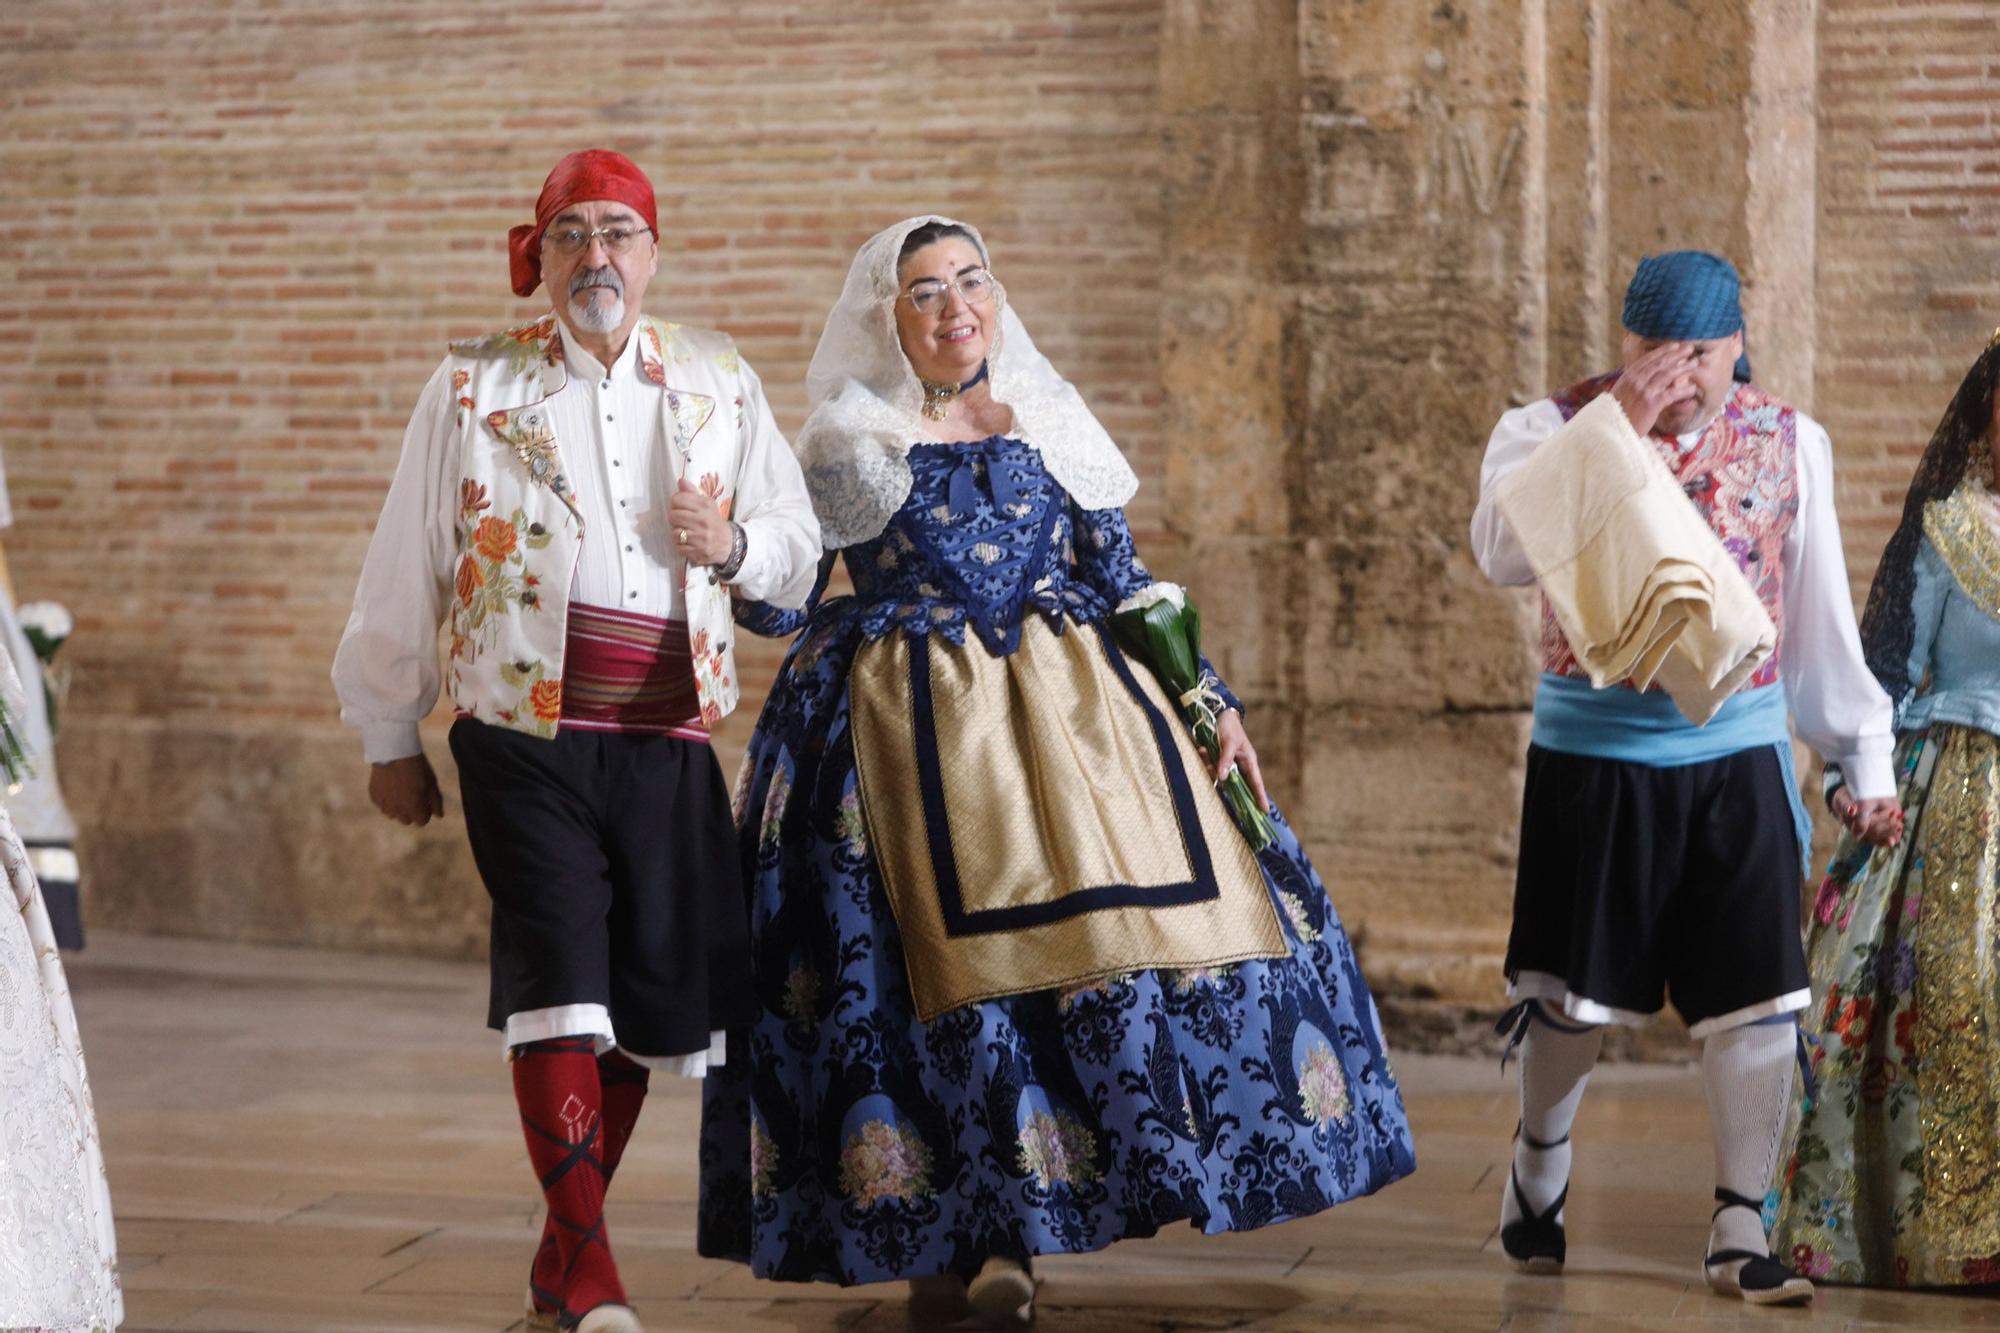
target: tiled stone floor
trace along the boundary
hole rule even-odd
[[[539,1217],[496,1038],[483,1030],[484,969],[392,958],[133,938],[102,932],[70,963],[112,1178],[131,1330],[504,1330],[517,1327],[518,1302]],[[1420,1170],[1412,1179],[1325,1216],[1244,1235],[1204,1238],[1186,1229],[1093,1255],[1046,1260],[1038,1328],[1047,1333],[1242,1329],[1273,1333],[1331,1330],[1683,1330],[1751,1324],[1787,1329],[2000,1329],[2000,1299],[1825,1290],[1807,1311],[1755,1311],[1710,1295],[1695,1276],[1707,1213],[1709,1158],[1700,1085],[1686,1066],[1608,1067],[1599,1073],[1580,1124],[1570,1271],[1563,1279],[1516,1278],[1497,1255],[1496,1207],[1514,1114],[1510,1082],[1492,1060],[1409,1057],[1397,1062],[1416,1126]],[[887,1333],[911,1328],[900,1288],[783,1287],[693,1255],[695,1087],[661,1079],[619,1176],[608,1219],[624,1275],[650,1331]]]

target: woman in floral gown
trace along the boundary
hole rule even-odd
[[[858,254],[808,376],[815,411],[797,441],[828,551],[843,554],[856,591],[787,617],[749,608],[751,628],[783,634],[802,626],[752,737],[738,796],[762,1017],[706,1080],[699,1248],[779,1280],[971,1279],[971,1304],[989,1317],[1028,1313],[1031,1255],[1091,1250],[1183,1220],[1211,1233],[1300,1218],[1380,1188],[1414,1169],[1408,1127],[1371,998],[1323,885],[1281,818],[1275,845],[1253,855],[1208,781],[1211,771],[1145,669],[1125,661],[1104,626],[1112,609],[1150,586],[1122,512],[1137,479],[1075,392],[1038,353],[990,272],[978,233],[944,218],[914,218],[878,234]],[[1235,702],[1220,685],[1223,754],[1257,781]]]
[[[1776,1189],[1772,1249],[1813,1280],[1887,1286],[1954,1286],[2000,1282],[2000,975],[1994,964],[2000,932],[2000,500],[1993,481],[2000,454],[1994,383],[2000,376],[2000,333],[1962,382],[1910,486],[1901,525],[1887,548],[1869,595],[1862,631],[1870,665],[1897,706],[1897,763],[1906,832],[1893,846],[1871,847],[1851,831],[1842,836],[1809,921],[1808,957],[1817,1005],[1806,1026],[1817,1039],[1812,1061],[1815,1083],[1802,1109],[1790,1161]],[[1829,804],[1846,820],[1852,808],[1835,769],[1828,774]]]

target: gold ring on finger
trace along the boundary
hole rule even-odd
[[[684,528],[676,529],[676,539],[678,543],[684,546],[688,544],[689,540],[689,532]]]

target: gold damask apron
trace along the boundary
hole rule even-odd
[[[997,658],[970,635],[963,645],[893,633],[862,646],[850,681],[850,712],[862,810],[902,937],[917,1014],[925,1021],[962,1004],[1141,969],[1205,967],[1289,952],[1262,871],[1211,782],[1187,732],[1149,669],[1125,660],[1105,630],[1072,624],[1059,636],[1041,616],[1030,615],[1015,653]]]

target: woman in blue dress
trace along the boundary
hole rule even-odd
[[[1162,595],[1137,558],[1122,509],[1138,481],[1098,421],[1028,339],[971,226],[924,216],[882,231],[858,253],[808,374],[814,410],[797,443],[829,554],[842,553],[856,592],[788,614],[747,606],[739,618],[758,633],[798,633],[751,740],[737,799],[762,1014],[705,1081],[699,1249],[746,1262],[763,1278],[842,1283],[934,1278],[989,1319],[1024,1319],[1032,1309],[1031,1256],[1092,1250],[1184,1220],[1211,1234],[1299,1218],[1378,1189],[1414,1169],[1409,1129],[1373,1002],[1323,885],[1281,816],[1274,844],[1254,854],[1207,777],[1236,763],[1263,796],[1236,700],[1216,681],[1221,753],[1201,756],[1151,672],[1120,654],[1106,623],[1117,606]]]

